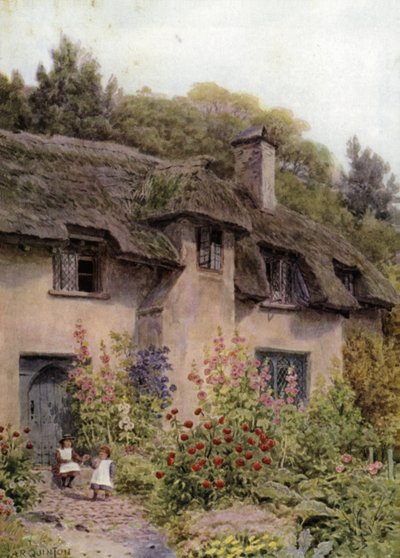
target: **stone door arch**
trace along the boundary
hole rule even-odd
[[[29,372],[23,376],[25,380],[21,382],[25,395],[22,402],[23,406],[21,414],[25,424],[31,429],[30,436],[34,446],[35,463],[47,465],[53,464],[55,450],[58,446],[58,442],[62,434],[71,431],[71,412],[70,408],[71,400],[66,391],[64,382],[67,378],[68,369],[70,369],[70,359],[44,358],[25,358],[20,371],[22,376],[22,371]]]

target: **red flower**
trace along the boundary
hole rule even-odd
[[[262,451],[264,452],[269,450],[270,449],[268,444],[262,444],[259,446],[261,450]]]
[[[243,447],[239,445],[235,447],[235,451],[238,453],[241,453],[243,451]]]
[[[267,465],[270,465],[272,462],[272,458],[268,456],[264,456],[262,459],[262,462]]]
[[[4,427],[2,426],[0,426],[0,433],[4,431]]]
[[[196,452],[196,448],[194,447],[190,447],[191,448],[188,448],[187,452],[189,453],[187,454],[194,455]]]
[[[201,450],[204,449],[205,446],[203,442],[197,442],[195,446],[197,450]]]
[[[213,463],[216,467],[220,467],[224,462],[224,461],[223,457],[219,456],[217,456],[213,459]]]
[[[180,435],[180,439],[183,441],[187,441],[189,438],[189,436],[187,434],[183,433]]]
[[[108,355],[102,355],[100,358],[101,361],[105,364],[107,364],[110,360],[110,356]]]
[[[168,420],[171,420],[172,418],[172,414],[168,413],[166,416],[167,421]]]
[[[174,465],[175,461],[176,460],[172,457],[168,457],[167,460],[167,465],[170,466]]]
[[[27,450],[28,449],[32,449],[33,447],[33,446],[32,442],[28,441],[26,445]]]
[[[236,460],[235,463],[237,467],[241,467],[245,465],[245,461],[242,459],[240,458]]]
[[[206,459],[202,458],[203,459],[198,460],[198,464],[202,467],[206,464]]]
[[[231,436],[225,436],[224,438],[225,442],[229,443],[233,441],[233,437]]]
[[[269,447],[269,449],[271,449],[275,447],[276,443],[273,439],[269,439],[267,442],[267,443]]]
[[[174,459],[176,455],[175,452],[169,452],[168,455],[169,458]]]
[[[220,438],[214,438],[212,441],[213,444],[216,445],[220,445],[222,442]]]
[[[211,422],[205,422],[203,426],[205,426],[203,427],[209,430],[212,429],[213,426]]]
[[[247,440],[248,444],[253,445],[257,444],[256,443],[255,439],[251,437],[250,436]]]
[[[193,421],[189,420],[187,420],[183,423],[184,427],[188,428],[192,428],[193,426]]]
[[[260,443],[264,443],[263,444],[267,442],[268,441],[268,437],[264,434],[261,434],[259,437]]]
[[[161,479],[165,476],[165,472],[161,471],[157,471],[155,474],[155,475],[157,479]]]
[[[246,423],[245,422],[242,426],[242,430],[245,432],[248,432],[249,430],[249,425]]]
[[[30,428],[28,426],[23,429],[24,433],[28,434],[30,432]]]
[[[208,489],[210,489],[212,485],[210,481],[206,479],[207,480],[203,480],[202,484],[203,488]]]
[[[232,431],[232,429],[227,427],[223,429],[223,433],[226,434],[230,434]]]
[[[191,469],[195,472],[196,472],[200,471],[201,467],[199,463],[195,463],[191,465]]]
[[[194,412],[194,414],[198,416],[199,415],[201,414],[202,410],[201,408],[196,408]]]
[[[19,438],[20,434],[18,431],[14,431],[13,433],[13,437],[17,438],[18,436]]]
[[[215,483],[216,488],[220,489],[224,488],[225,484],[224,480],[220,479],[221,480],[217,480]]]
[[[262,429],[258,428],[255,429],[255,433],[257,436],[261,436],[263,432],[262,433]]]
[[[221,416],[218,420],[219,424],[223,425],[225,421],[225,417],[223,416]]]
[[[262,470],[261,469],[262,467],[261,463],[257,462],[254,462],[252,465],[253,469],[256,471]]]
[[[175,415],[179,412],[177,408],[175,408],[171,410],[171,412],[174,416]]]
[[[249,460],[253,457],[253,453],[250,451],[246,451],[245,453],[245,457],[248,461]]]

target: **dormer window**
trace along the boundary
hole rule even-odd
[[[270,288],[270,296],[268,302],[272,304],[292,305],[307,304],[309,300],[309,293],[305,282],[301,272],[294,258],[288,255],[268,254],[266,257],[266,268],[267,278]]]
[[[61,291],[85,293],[97,293],[101,292],[100,256],[100,243],[81,239],[71,239],[69,245],[65,249],[61,249],[53,256],[53,287],[55,291]]]
[[[349,267],[342,264],[340,262],[334,261],[334,267],[336,276],[339,278],[347,290],[354,296],[356,296],[357,286],[357,281],[359,273],[356,268]]]
[[[200,268],[220,271],[222,268],[222,231],[213,227],[200,227],[197,232],[197,246],[198,264]]]

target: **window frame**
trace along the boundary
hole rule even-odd
[[[268,306],[289,309],[296,309],[308,305],[310,298],[309,290],[305,278],[295,257],[292,254],[275,251],[264,251],[264,257],[267,280],[270,288],[270,293],[267,299],[264,301],[263,306]],[[279,267],[278,271],[280,287],[279,291],[274,291],[274,280],[271,269],[271,266],[278,263]],[[289,283],[282,293],[282,282]],[[279,298],[275,297],[274,292],[279,293]],[[299,284],[296,290],[296,280]]]
[[[357,298],[359,293],[359,287],[358,283],[361,275],[359,270],[355,267],[347,266],[336,260],[333,260],[333,264],[334,270],[336,276],[341,282],[349,293],[355,298]],[[351,288],[348,287],[351,285]]]
[[[298,375],[298,384],[300,391],[296,398],[295,403],[297,406],[302,404],[305,405],[308,403],[310,394],[310,353],[308,352],[292,351],[288,350],[261,348],[257,348],[255,351],[255,356],[257,360],[259,360],[262,366],[266,358],[269,361],[272,386],[270,383],[273,390],[273,397],[281,397],[278,384],[280,379],[274,375],[276,364],[274,364],[274,360],[281,359],[287,359],[288,361],[301,360],[301,376],[299,379],[299,374],[294,365],[295,370]],[[271,360],[273,368],[271,372]],[[288,365],[291,366],[290,361]]]
[[[210,225],[205,226],[196,227],[196,259],[197,267],[199,270],[221,274],[223,272],[224,262],[224,248],[223,250],[224,236],[223,232],[220,228]],[[202,263],[201,259],[203,250],[206,251],[207,262]],[[206,232],[209,234],[209,239],[205,241],[202,238],[202,234]],[[213,235],[219,235],[219,242],[213,242]],[[219,262],[219,267],[213,267],[213,262],[217,261]],[[207,242],[206,248],[201,247]],[[214,252],[218,249],[219,253]]]
[[[105,247],[103,239],[98,239],[79,237],[70,237],[69,245],[53,250],[53,287],[48,294],[63,296],[71,296],[89,298],[109,298],[109,296],[104,290],[103,282],[104,268],[104,251]],[[79,262],[90,261],[93,265],[93,273],[85,273],[79,270]],[[71,266],[69,281],[73,285],[65,286],[65,279],[63,276],[63,266]],[[85,290],[80,288],[81,282],[84,278],[91,280],[92,284],[92,290]],[[63,258],[70,258],[70,262],[63,262]]]

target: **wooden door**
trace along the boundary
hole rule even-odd
[[[70,399],[65,390],[63,383],[66,378],[65,371],[58,368],[50,366],[45,368],[37,375],[32,384],[29,391],[28,403],[29,407],[29,425],[31,429],[31,438],[34,445],[35,459],[36,463],[47,465],[53,463],[55,451],[58,446],[58,441],[64,433],[70,433],[71,425]]]

